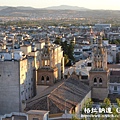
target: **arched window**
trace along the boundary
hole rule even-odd
[[[49,81],[49,77],[47,75],[46,80],[48,83]]]
[[[97,80],[98,79],[94,78],[94,86],[97,86]]]
[[[97,83],[97,79],[95,77],[94,79],[94,83]]]
[[[100,77],[99,82],[101,85],[102,83],[102,79]]]
[[[42,76],[41,79],[42,82],[44,82],[44,76]]]

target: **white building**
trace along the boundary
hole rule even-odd
[[[16,51],[14,52],[0,52],[0,88],[0,114],[4,114],[14,112],[19,112],[23,110],[24,109],[23,105],[25,105],[25,101],[31,98],[35,95],[35,88],[34,67],[33,63],[34,59],[31,57],[29,57],[27,58],[23,56],[21,51]]]
[[[25,113],[17,112],[13,112],[9,114],[4,114],[6,115],[1,116],[1,120],[12,120],[10,119],[15,120],[48,120],[49,112],[50,111],[36,110],[31,110]]]
[[[114,61],[111,63],[116,63],[116,57],[117,49],[115,44],[110,44],[110,48],[107,49],[108,56],[107,60],[108,58],[108,64],[109,62],[109,61],[113,60]]]

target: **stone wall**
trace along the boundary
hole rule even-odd
[[[94,99],[95,98],[96,99],[103,100],[108,97],[108,88],[93,88],[92,91],[92,98]]]
[[[15,61],[0,61],[0,114],[4,114],[14,112],[12,111],[18,112],[20,109],[20,105],[19,100],[20,102],[19,86],[20,82],[19,84],[19,62]]]

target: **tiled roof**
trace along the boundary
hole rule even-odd
[[[65,103],[66,105],[66,109],[69,110],[70,110],[75,106],[82,101],[85,96],[87,95],[90,90],[89,86],[87,85],[86,85],[78,80],[72,79],[74,78],[70,78],[66,80],[62,82],[61,82],[54,86],[52,86],[48,88],[42,93],[29,101],[27,104],[26,110],[48,110],[52,113],[57,113],[58,111],[62,111],[61,112],[65,110]]]

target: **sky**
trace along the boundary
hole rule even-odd
[[[51,6],[67,5],[73,6],[76,6],[83,7],[91,9],[98,9],[113,10],[120,10],[120,0],[0,0],[0,6],[15,6],[13,7],[20,6],[28,6],[36,8],[43,8]]]

